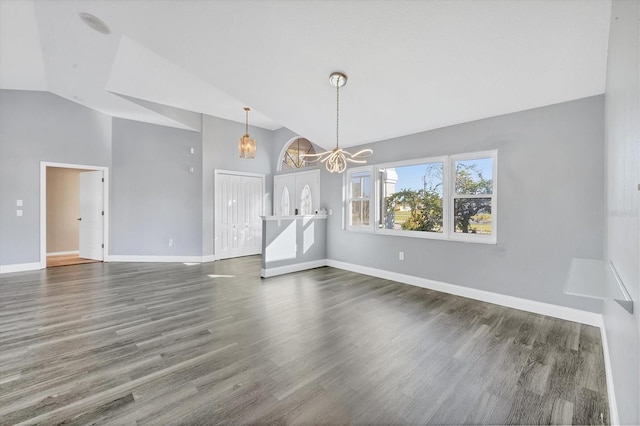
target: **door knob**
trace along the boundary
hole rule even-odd
[[[81,221],[83,219],[81,218],[77,218],[78,221]]]

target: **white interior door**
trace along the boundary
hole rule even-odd
[[[92,259],[101,261],[104,260],[103,253],[103,234],[104,224],[103,191],[103,171],[93,171],[79,173],[79,256],[82,258]]]
[[[280,175],[274,176],[274,206],[273,211],[275,216],[290,216],[294,214],[296,208],[295,196],[295,174],[288,174],[286,175]]]
[[[233,174],[232,172],[216,173],[215,191],[216,189],[215,206],[215,254],[217,259],[236,257],[258,254],[262,253],[262,221],[260,217],[263,213],[264,186],[264,176],[258,175]]]
[[[320,170],[314,170],[280,175],[274,176],[274,207],[273,211],[276,216],[291,216],[296,214],[301,215],[306,215],[313,214],[320,209]]]
[[[263,197],[262,191],[263,185],[262,179],[254,177],[241,176],[237,178],[239,185],[239,191],[237,195],[240,201],[238,206],[239,210],[237,223],[238,231],[238,241],[237,248],[231,253],[235,256],[242,256],[262,253],[262,249],[261,245],[262,233],[261,234],[262,221],[260,216],[262,215]]]

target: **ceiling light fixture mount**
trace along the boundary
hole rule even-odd
[[[107,24],[99,18],[89,13],[84,12],[80,12],[79,15],[82,21],[88,26],[94,30],[103,34],[111,34],[111,30]]]
[[[248,115],[250,108],[248,107],[244,107],[246,117],[245,126],[245,134],[240,138],[238,147],[239,153],[240,158],[254,159],[256,154],[256,143],[255,139],[250,138],[248,131]]]
[[[338,72],[334,72],[329,76],[329,81],[332,86],[336,87],[336,145],[335,149],[317,154],[306,154],[302,156],[306,161],[319,161],[325,164],[326,169],[332,173],[341,173],[345,171],[348,163],[364,164],[367,162],[362,159],[371,155],[373,151],[370,149],[364,149],[352,154],[339,147],[339,94],[340,88],[346,85],[347,77],[344,73]]]

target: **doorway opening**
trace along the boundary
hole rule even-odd
[[[108,223],[108,167],[46,162],[41,162],[40,239],[40,268],[105,261],[108,251],[107,231]]]

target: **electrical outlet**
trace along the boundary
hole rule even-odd
[[[173,239],[169,239],[168,241],[168,245],[169,247],[173,247],[174,242]]]
[[[404,252],[400,251],[399,254],[399,260],[403,260],[405,259],[404,254]]]

